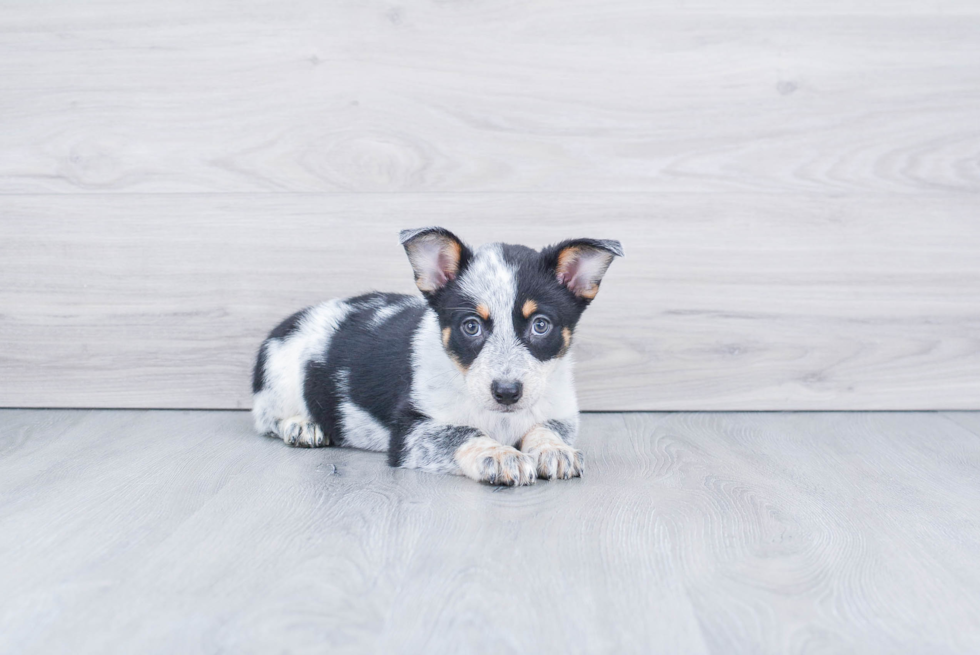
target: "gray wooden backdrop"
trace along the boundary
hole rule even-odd
[[[570,236],[620,238],[628,257],[615,263],[578,336],[579,387],[586,410],[980,409],[980,3],[928,1],[622,0],[387,2],[172,0],[0,0],[0,406],[246,408],[251,354],[266,331],[292,310],[328,297],[373,289],[412,290],[411,275],[395,237],[399,228],[442,223],[471,241],[512,240],[538,246]]]

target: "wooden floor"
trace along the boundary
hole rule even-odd
[[[388,652],[939,653],[980,652],[980,413],[585,414],[580,444],[587,456],[587,476],[578,480],[499,490],[463,479],[389,469],[381,455],[344,449],[298,450],[254,434],[243,412],[49,410],[2,410],[0,419],[0,653]]]

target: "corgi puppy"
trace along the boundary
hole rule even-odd
[[[572,239],[538,251],[523,246],[494,243],[472,249],[445,228],[431,227],[401,231],[400,237],[422,297],[383,293],[331,300],[295,313],[274,329],[259,349],[253,377],[253,417],[258,431],[300,447],[342,446],[386,452],[391,466],[464,476],[493,485],[530,485],[538,478],[567,479],[583,474],[583,454],[573,447],[579,423],[571,350],[578,320],[597,292],[608,266],[624,252],[618,240]]]

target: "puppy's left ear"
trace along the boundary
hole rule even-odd
[[[588,302],[592,300],[597,293],[603,276],[614,258],[625,256],[620,241],[612,240],[576,239],[563,242],[545,249],[542,255],[550,269],[554,271],[558,281],[576,296]]]
[[[400,241],[405,249],[414,271],[417,286],[427,297],[435,294],[461,273],[471,257],[471,251],[461,240],[448,230],[438,227],[428,227],[400,231]]]

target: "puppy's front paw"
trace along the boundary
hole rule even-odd
[[[321,429],[315,422],[297,416],[288,419],[284,419],[277,422],[277,428],[279,435],[285,443],[292,446],[312,448],[326,446],[327,441]]]
[[[493,485],[510,486],[521,486],[533,484],[536,478],[534,459],[510,446],[503,445],[487,437],[478,437],[469,441],[458,449],[454,458],[464,474],[473,479]]]
[[[581,476],[584,469],[582,452],[566,445],[544,446],[534,453],[537,458],[537,472],[540,477],[548,479],[568,479]]]
[[[514,486],[521,486],[533,484],[536,478],[535,464],[533,459],[511,447],[504,447],[481,459],[479,465],[479,479],[493,485]]]
[[[522,441],[521,449],[536,461],[536,472],[539,477],[547,479],[568,479],[581,476],[584,470],[583,456],[581,452],[563,442],[560,437],[547,428],[537,427],[529,432]]]

